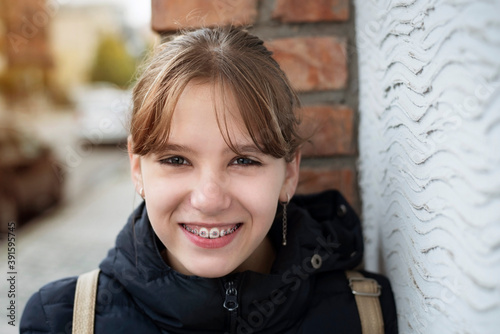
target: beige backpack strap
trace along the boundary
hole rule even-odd
[[[94,327],[95,309],[98,279],[100,270],[96,269],[78,277],[75,294],[73,316],[73,325],[72,334],[94,334]]]
[[[355,296],[355,300],[357,305],[363,334],[384,334],[384,323],[379,298],[381,292],[381,288],[377,281],[373,279],[364,277],[360,272],[354,271],[345,271],[346,275],[349,281],[349,285],[352,291]]]

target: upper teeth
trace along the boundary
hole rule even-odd
[[[216,228],[211,228],[209,232],[209,237],[212,238],[218,238],[220,233],[218,229]]]
[[[199,228],[199,230],[195,228],[195,229],[192,228],[184,224],[182,226],[189,232],[204,238],[208,238],[213,239],[225,236],[226,235],[233,233],[239,226],[239,224],[236,225],[228,229],[221,229],[214,227],[210,229],[210,230],[204,227]]]

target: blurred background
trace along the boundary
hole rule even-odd
[[[131,104],[131,89],[138,64],[159,39],[151,28],[151,5],[149,1],[86,1],[28,0],[14,1],[0,0],[0,190],[1,266],[4,276],[9,271],[7,267],[7,234],[11,222],[15,222],[15,229],[10,229],[15,235],[15,270],[17,274],[16,305],[16,327],[8,326],[2,319],[0,326],[0,333],[16,332],[26,300],[43,285],[57,278],[79,274],[87,268],[95,268],[111,246],[117,233],[123,225],[134,206],[138,204],[129,178],[126,148],[127,125]],[[1,301],[8,304],[5,279],[2,278]]]
[[[132,1],[52,1],[24,0],[15,2],[2,0],[0,10],[0,122],[2,131],[0,137],[1,176],[0,201],[3,217],[22,223],[57,202],[66,203],[93,184],[88,180],[108,167],[100,155],[112,161],[116,155],[122,155],[127,133],[126,129],[131,98],[130,88],[133,83],[137,65],[157,40],[150,27],[150,2],[139,3]],[[101,162],[94,166],[93,157]],[[86,171],[84,164],[92,164]]]

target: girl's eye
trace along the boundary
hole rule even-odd
[[[249,158],[243,157],[238,157],[231,163],[234,165],[239,165],[248,166],[252,165],[253,166],[257,166],[261,165],[261,163],[257,161],[253,160]]]
[[[173,165],[177,166],[178,165],[187,165],[189,164],[187,160],[182,157],[178,156],[168,157],[170,158],[161,159],[160,162],[162,164]]]

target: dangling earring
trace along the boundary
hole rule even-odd
[[[141,187],[139,191],[139,195],[144,199],[145,199],[145,196],[143,187]]]
[[[282,241],[282,245],[285,246],[287,245],[287,206],[288,204],[290,199],[288,193],[287,196],[287,201],[285,202],[281,202],[282,207],[283,205],[282,222],[282,236],[283,240]]]

